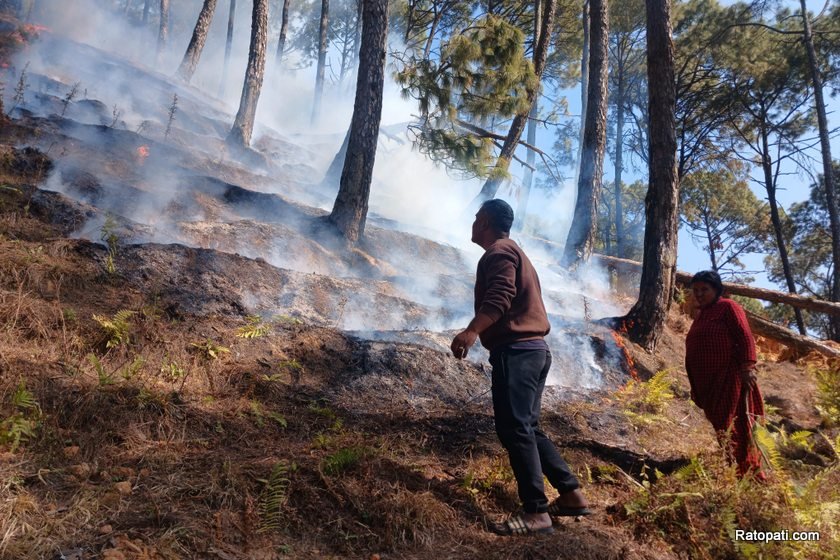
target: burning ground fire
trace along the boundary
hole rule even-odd
[[[142,145],[136,149],[136,158],[138,165],[143,165],[148,157],[150,153],[150,148],[146,145]]]
[[[620,327],[618,330],[610,330],[611,334],[617,345],[621,349],[630,375],[632,379],[638,381],[639,379],[637,370],[635,366],[635,362],[626,345],[623,338],[627,333],[632,324],[629,325],[623,320]]]

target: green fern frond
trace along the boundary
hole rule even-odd
[[[270,333],[271,329],[270,325],[264,324],[263,325],[261,317],[257,316],[250,316],[246,318],[247,325],[237,329],[237,337],[249,339],[261,337]]]
[[[106,348],[113,348],[123,344],[127,344],[130,340],[130,330],[131,328],[130,319],[136,312],[129,310],[120,310],[110,318],[94,314],[93,319],[98,323],[105,333],[107,337],[106,344]]]
[[[289,466],[281,460],[273,468],[267,480],[262,480],[265,485],[261,494],[258,507],[260,519],[260,532],[279,530],[282,517],[282,509],[286,502],[288,489],[290,483],[289,474]]]
[[[14,407],[24,411],[36,411],[40,414],[40,406],[32,393],[28,391],[23,380],[21,380],[12,396],[12,400],[11,402]]]

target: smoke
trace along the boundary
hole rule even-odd
[[[156,11],[149,26],[102,9],[99,2],[84,0],[75,2],[43,1],[42,22],[53,30],[54,39],[47,38],[17,60],[18,69],[29,63],[32,83],[23,108],[44,119],[66,111],[58,125],[68,147],[43,186],[101,210],[75,234],[98,242],[108,214],[119,216],[125,242],[183,243],[263,259],[275,266],[301,272],[360,280],[404,304],[386,306],[353,283],[335,283],[323,320],[340,327],[398,341],[414,328],[416,341],[446,350],[443,340],[466,325],[473,313],[473,274],[482,250],[469,242],[472,217],[463,212],[482,185],[479,180],[458,180],[414,150],[405,129],[416,109],[390,78],[386,82],[382,123],[371,194],[367,241],[358,251],[346,253],[339,238],[324,230],[313,234],[313,225],[330,209],[339,185],[320,183],[327,167],[340,147],[352,117],[354,90],[351,83],[325,90],[320,119],[311,123],[314,68],[281,73],[274,64],[275,38],[269,43],[266,78],[259,104],[253,146],[259,150],[238,159],[226,151],[223,140],[234,118],[246,65],[250,17],[249,3],[240,1],[229,74],[222,76],[228,3],[220,0],[198,69],[189,86],[171,78],[185,49],[202,2],[198,0],[173,3],[169,44],[160,61],[156,62]],[[608,281],[603,271],[588,266],[571,278],[556,267],[560,247],[525,235],[513,235],[528,253],[539,273],[553,329],[549,339],[555,358],[549,384],[590,388],[601,386],[603,374],[585,326],[588,320],[621,313],[610,302]],[[529,215],[541,234],[562,242],[573,212],[574,189],[564,184],[554,196],[532,190]],[[498,195],[517,207],[515,188],[503,188]],[[61,101],[78,82],[79,94],[65,104]],[[477,348],[469,358],[482,361],[487,355]],[[286,67],[301,63],[294,52]]]

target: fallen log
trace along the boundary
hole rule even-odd
[[[754,334],[760,335],[777,341],[792,349],[800,356],[802,356],[812,351],[815,351],[825,356],[832,358],[840,358],[840,351],[817,340],[812,338],[800,335],[773,322],[759,316],[747,310],[745,310],[751,329]]]
[[[832,315],[840,315],[840,303],[830,302],[793,294],[728,282],[723,282],[724,290],[731,295],[738,295],[776,303],[780,303],[811,311],[825,313]],[[641,273],[641,263],[631,260],[597,254],[593,254],[591,258],[598,261],[606,267],[613,268],[620,273]],[[677,282],[686,285],[690,282],[693,275],[685,272],[677,271]]]

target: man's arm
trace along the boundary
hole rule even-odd
[[[451,350],[456,358],[461,359],[465,357],[479,335],[496,322],[510,309],[511,303],[516,294],[516,256],[508,253],[500,253],[494,255],[485,262],[486,273],[488,286],[483,300],[478,306],[478,311],[467,327],[454,338],[451,345]]]

